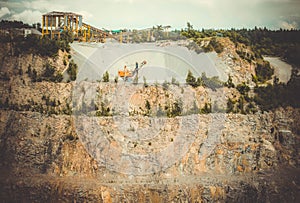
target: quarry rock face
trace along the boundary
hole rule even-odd
[[[161,156],[156,155],[174,143],[183,146],[176,138],[183,135],[177,134],[180,117],[168,118],[161,126],[161,133],[151,138],[137,139],[123,136],[114,123],[119,121],[111,117],[87,117],[80,120],[82,125],[76,126],[76,119],[74,115],[45,115],[33,112],[1,111],[1,168],[7,176],[1,180],[5,183],[2,191],[2,196],[6,196],[4,192],[19,193],[12,196],[16,200],[31,198],[26,200],[46,200],[50,196],[55,200],[64,201],[77,200],[85,200],[109,202],[132,201],[160,202],[173,201],[250,201],[262,201],[273,198],[277,200],[271,191],[276,190],[279,197],[282,182],[272,176],[284,166],[288,177],[285,181],[293,185],[297,180],[293,174],[293,167],[298,167],[299,159],[297,150],[298,140],[293,128],[294,120],[290,116],[291,114],[299,116],[299,111],[282,109],[272,113],[259,113],[252,115],[213,113],[202,115],[191,115],[197,118],[197,130],[189,138],[187,150],[178,155],[179,151],[176,147]],[[105,145],[101,145],[97,134],[79,138],[80,134],[76,128],[86,127],[89,131],[98,124],[103,131],[101,135]],[[149,124],[149,117],[138,116],[132,118],[136,122],[137,126]],[[132,162],[124,162],[124,154],[135,156]],[[90,118],[96,121],[91,126]],[[105,161],[105,157],[116,161]],[[295,196],[289,196],[290,200],[295,200]],[[88,144],[84,138],[89,138]],[[131,126],[124,126],[125,130]],[[96,149],[92,147],[97,144]]]
[[[1,100],[0,121],[0,198],[6,202],[159,202],[299,202],[299,123],[300,113],[299,109],[281,108],[271,112],[258,111],[252,114],[226,113],[226,105],[228,98],[237,98],[240,92],[233,88],[222,87],[214,90],[201,86],[194,88],[184,84],[177,85],[173,84],[139,84],[135,85],[121,81],[113,83],[78,81],[68,83],[32,82],[26,73],[29,63],[39,73],[43,71],[43,59],[36,56],[25,56],[18,58],[6,58],[4,67],[10,76],[8,81],[0,81]],[[63,70],[64,53],[60,53],[54,62],[59,70]],[[236,81],[247,81],[249,74],[235,77]],[[222,55],[230,66],[230,56]],[[228,47],[226,54],[233,54]],[[20,68],[24,74],[19,74]],[[207,105],[212,107],[207,111]]]

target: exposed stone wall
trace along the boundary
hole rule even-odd
[[[32,82],[26,73],[29,64],[33,65],[39,73],[43,68],[43,59],[35,56],[23,56],[10,63],[4,56],[1,71],[7,72],[8,80],[0,80],[1,104],[0,121],[0,196],[3,201],[26,202],[47,201],[58,202],[83,201],[100,202],[256,202],[278,201],[297,202],[299,198],[299,126],[300,110],[288,108],[265,113],[258,112],[254,114],[225,114],[227,99],[240,97],[237,89],[220,88],[214,91],[203,87],[192,88],[184,85],[154,85],[147,87],[125,83],[92,83],[84,81],[79,84],[70,83]],[[111,166],[101,158],[115,158],[116,163],[121,162],[123,153],[145,155],[158,153],[174,143],[182,144],[165,157],[159,157],[158,163],[168,163],[152,173],[143,174],[127,173],[130,166],[120,164],[120,168]],[[181,116],[168,115],[166,107],[175,108],[176,101],[181,109]],[[63,54],[55,61],[58,72],[63,69]],[[212,113],[199,113],[206,103],[212,105]],[[91,150],[87,146],[102,147],[103,151]],[[181,135],[188,144],[178,142]],[[179,148],[188,146],[186,151],[179,153]],[[105,143],[97,143],[101,135]],[[122,153],[111,154],[113,148]],[[143,166],[143,170],[151,168],[150,164]],[[159,107],[163,113],[158,114]],[[91,133],[91,129],[98,133]]]

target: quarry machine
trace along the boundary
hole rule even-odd
[[[119,70],[118,72],[118,76],[122,78],[123,80],[128,81],[126,80],[131,79],[135,77],[136,76],[138,76],[138,71],[147,63],[145,60],[143,61],[139,64],[136,61],[135,68],[134,70],[129,70],[127,66],[125,65],[123,70]]]

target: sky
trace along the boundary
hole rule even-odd
[[[41,15],[52,11],[64,11],[77,13],[83,15],[83,21],[99,28],[114,29],[121,29],[125,28],[132,29],[139,29],[152,27],[158,25],[170,25],[174,29],[185,28],[188,21],[197,29],[211,29],[249,28],[260,27],[266,27],[270,29],[300,29],[300,0],[47,0],[0,0],[0,19],[13,20],[19,20],[31,24],[41,22]]]

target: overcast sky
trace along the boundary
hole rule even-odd
[[[206,28],[254,28],[254,26],[276,29],[282,28],[287,29],[295,28],[299,29],[300,25],[300,0],[47,0],[0,0],[0,19],[21,20],[29,24],[41,22],[41,15],[48,12],[55,11],[67,11],[82,14],[85,22],[100,28],[114,29],[125,28],[147,28],[156,25],[170,25],[174,28],[185,28],[188,21],[197,29]]]

